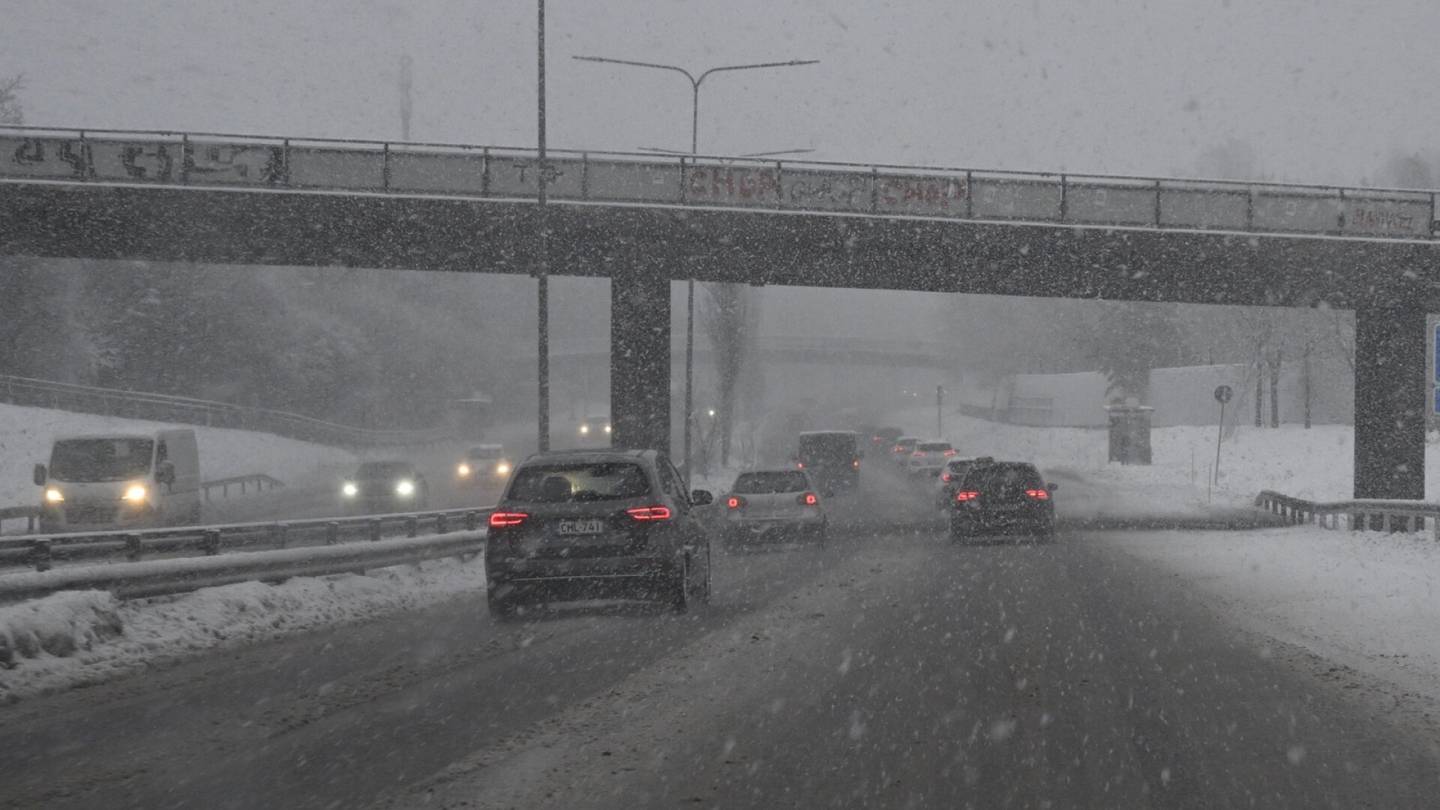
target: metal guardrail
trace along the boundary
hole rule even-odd
[[[8,520],[25,520],[27,524],[26,533],[32,533],[36,531],[40,508],[36,506],[14,506],[10,507],[0,508],[0,529],[3,529],[4,522]]]
[[[718,156],[659,157],[649,153],[549,150],[545,166],[549,199],[573,202],[707,206],[836,213],[1213,231],[1318,234],[1374,238],[1437,240],[1435,191],[1212,180],[809,161],[776,161]],[[12,180],[265,189],[277,191],[325,191],[531,200],[538,197],[539,155],[527,148],[436,143],[282,137],[219,133],[0,126],[0,177]]]
[[[221,493],[221,498],[228,498],[232,487],[238,489],[239,494],[246,495],[252,490],[257,493],[274,490],[286,486],[283,482],[267,474],[259,473],[224,478],[203,482],[199,485],[206,502],[212,502],[212,491],[218,489]]]
[[[425,534],[442,535],[456,530],[475,531],[480,529],[491,508],[487,507],[408,513],[139,530],[0,537],[0,566],[29,566],[41,573],[61,565],[107,561],[133,563],[159,556],[219,556],[229,553],[376,542],[395,537],[413,538]]]
[[[1293,525],[1312,524],[1331,529],[1347,528],[1354,531],[1366,530],[1417,532],[1425,530],[1427,520],[1436,540],[1440,542],[1440,504],[1418,501],[1372,500],[1354,500],[1334,502],[1318,502],[1287,496],[1277,492],[1266,490],[1257,495],[1255,506],[1281,517]]]
[[[203,588],[256,580],[280,580],[292,577],[350,573],[441,558],[482,553],[487,532],[475,530],[429,536],[383,540],[374,543],[277,550],[212,557],[168,559],[145,562],[91,565],[40,572],[27,572],[0,576],[0,604],[38,598],[63,590],[94,589],[110,591],[122,599],[183,593]]]
[[[412,446],[434,443],[451,438],[447,428],[424,430],[372,430],[338,424],[293,413],[200,399],[81,385],[29,378],[0,375],[0,401],[11,404],[175,423],[266,432],[295,439],[334,446],[359,447],[382,446]]]

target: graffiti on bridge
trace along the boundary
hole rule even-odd
[[[7,173],[62,179],[98,179],[155,182],[174,182],[179,181],[274,185],[285,182],[285,156],[283,147],[266,145],[133,143],[72,139],[23,138],[19,139],[0,139],[0,154],[8,153],[10,168]]]

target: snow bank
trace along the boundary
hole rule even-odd
[[[0,670],[0,702],[12,702],[24,697],[107,680],[162,663],[222,647],[251,644],[315,629],[423,607],[458,596],[483,593],[486,582],[482,558],[462,562],[451,559],[378,570],[368,576],[342,575],[314,578],[296,578],[277,585],[249,582],[202,590],[176,597],[119,602],[102,592],[68,592],[0,610],[0,644],[16,638],[11,650],[29,643],[31,652],[14,655],[8,669]]]
[[[35,659],[43,655],[65,657],[94,648],[98,644],[118,636],[122,631],[122,621],[117,611],[118,602],[111,594],[98,591],[75,591],[58,593],[18,605],[0,607],[0,665],[9,668],[17,666],[24,659]]]
[[[38,492],[32,481],[33,464],[47,462],[51,444],[55,436],[127,431],[148,432],[168,428],[190,426],[0,404],[0,506],[38,504]],[[341,449],[289,439],[269,434],[229,429],[194,427],[198,440],[202,477],[208,480],[252,473],[266,473],[288,483],[325,476],[330,479],[323,471],[354,465],[354,455]]]
[[[1440,701],[1440,611],[1435,584],[1440,581],[1440,546],[1425,534],[1352,533],[1305,526],[1244,532],[1187,533],[1169,532],[1117,533],[1095,538],[1097,542],[1162,566],[1216,597],[1235,622],[1284,642],[1297,644],[1325,657]]]

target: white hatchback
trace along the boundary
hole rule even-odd
[[[823,545],[826,540],[828,521],[816,487],[807,471],[798,469],[766,469],[740,473],[730,491],[722,500],[724,507],[724,539],[727,544],[774,540],[798,539],[809,540]]]
[[[939,475],[947,462],[958,454],[949,442],[941,440],[923,440],[916,443],[915,447],[906,460],[904,468],[913,475],[927,475],[934,476]]]

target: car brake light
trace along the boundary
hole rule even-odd
[[[976,491],[958,491],[954,499],[958,502],[967,502],[977,500],[979,497],[980,493]]]
[[[943,482],[950,482],[952,479],[952,475],[948,472],[944,472],[941,477]]]
[[[489,520],[489,526],[492,528],[499,528],[519,526],[530,516],[527,513],[519,512],[496,511],[491,513]]]
[[[896,453],[900,453],[904,452],[905,448],[901,445],[897,444],[892,448],[892,452]]]
[[[670,507],[662,505],[649,506],[629,508],[626,511],[629,516],[638,521],[662,521],[670,519],[672,515]]]
[[[810,506],[814,506],[818,504],[818,496],[812,492],[806,492],[797,497],[797,503],[801,505]]]
[[[1037,500],[1048,500],[1050,496],[1048,491],[1045,489],[1030,489],[1025,492],[1031,498]]]
[[[859,459],[854,459],[852,462],[852,466],[855,470],[860,468],[860,463]]]
[[[734,496],[732,496],[727,499],[727,508],[732,509],[737,509],[741,508],[745,505],[745,501],[741,498]]]
[[[911,454],[913,458],[922,458],[927,454],[923,451],[917,450]]]
[[[802,462],[797,462],[796,467],[797,465],[797,469],[804,469],[806,465]]]
[[[958,451],[952,448],[944,451],[944,456],[951,457],[957,455]]]

